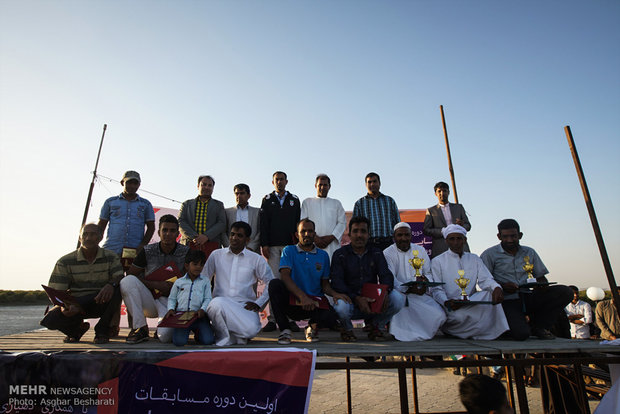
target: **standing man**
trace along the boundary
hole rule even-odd
[[[392,317],[404,306],[405,300],[403,295],[393,290],[394,278],[388,267],[382,251],[368,243],[370,222],[365,216],[353,216],[349,223],[349,234],[351,243],[338,249],[334,254],[331,266],[331,285],[335,291],[346,296],[336,300],[334,306],[343,327],[340,338],[345,342],[353,342],[357,340],[353,332],[352,319],[365,319],[370,326],[369,339],[375,341],[384,341],[388,339],[383,330]],[[371,311],[370,304],[375,300],[361,295],[362,287],[366,283],[375,284],[379,283],[388,286],[388,294],[385,298],[383,308],[378,312]]]
[[[288,182],[286,173],[277,170],[272,177],[272,181],[275,191],[265,196],[262,200],[260,214],[260,241],[262,254],[266,258],[274,276],[279,279],[279,269],[280,259],[283,249],[288,245],[296,244],[295,238],[296,226],[300,216],[300,203],[297,196],[286,191],[286,186]],[[269,332],[276,330],[275,320],[270,310],[269,320],[262,331]],[[292,322],[291,327],[293,331],[300,331],[296,324]]]
[[[488,340],[495,339],[508,330],[508,324],[502,308],[495,305],[503,301],[502,289],[489,272],[480,258],[476,255],[464,251],[467,232],[461,225],[450,224],[443,231],[449,250],[432,259],[431,265],[433,280],[444,284],[435,288],[432,292],[434,299],[447,310],[447,319],[442,328],[443,332],[463,339]],[[462,290],[454,280],[461,277],[470,280],[465,289],[468,299],[472,301],[485,301],[493,303],[465,306],[459,302],[462,297]],[[483,290],[477,292],[476,286]]]
[[[246,245],[251,239],[252,228],[244,221],[237,221],[232,224],[229,236],[230,246],[226,248],[215,250],[210,256],[201,274],[210,280],[215,274],[213,297],[207,308],[207,314],[215,331],[216,345],[221,346],[237,344],[245,344],[260,331],[261,325],[258,313],[265,305],[269,299],[268,289],[264,290],[261,296],[257,300],[254,288],[258,280],[266,284],[273,279],[273,275],[265,260],[258,254],[247,249]]]
[[[395,289],[405,296],[405,305],[392,319],[390,323],[390,332],[398,341],[416,341],[432,339],[446,320],[445,310],[426,292],[431,290],[424,286],[402,286],[408,282],[416,281],[416,271],[409,262],[416,257],[424,261],[420,270],[422,281],[433,281],[431,270],[431,262],[424,248],[415,244],[411,243],[412,232],[409,223],[401,222],[394,227],[394,243],[383,251],[389,270],[393,273],[395,280]]]
[[[600,337],[606,340],[615,340],[620,338],[620,319],[613,298],[599,302],[596,307],[596,322],[601,332]],[[618,293],[620,293],[620,287],[618,287]]]
[[[316,233],[314,243],[317,247],[326,251],[331,261],[332,253],[339,248],[342,236],[346,227],[346,218],[345,211],[340,201],[327,196],[331,186],[331,182],[329,177],[325,174],[319,174],[316,178],[315,183],[315,187],[317,191],[317,197],[313,198],[308,198],[303,201],[301,208],[301,218],[308,218],[316,224]]]
[[[123,270],[118,256],[114,252],[99,247],[99,243],[103,237],[101,229],[97,224],[91,223],[83,226],[80,233],[80,248],[60,258],[56,264],[48,283],[49,287],[58,290],[67,291],[76,299],[77,303],[62,307],[55,306],[44,317],[40,324],[48,329],[59,330],[66,334],[65,343],[77,343],[90,326],[84,319],[100,317],[95,329],[94,344],[104,344],[109,342],[110,327],[114,313],[119,308],[121,301],[119,282],[123,276]]]
[[[464,208],[461,204],[449,203],[448,199],[450,192],[448,184],[444,182],[438,182],[434,187],[435,194],[439,201],[437,205],[428,208],[423,225],[423,233],[433,239],[432,244],[431,259],[448,250],[448,246],[442,234],[443,229],[450,224],[454,224],[462,226],[468,233],[471,229],[471,225],[468,219]],[[463,249],[466,253],[470,251],[466,242]]]
[[[126,171],[120,181],[123,191],[120,195],[108,198],[101,209],[98,225],[103,233],[109,222],[109,227],[106,240],[102,247],[113,251],[120,256],[125,248],[132,248],[139,252],[150,240],[154,233],[155,227],[155,219],[153,207],[150,202],[137,194],[141,181],[139,173],[135,171]]]
[[[382,251],[393,243],[393,227],[400,222],[400,217],[398,208],[394,200],[390,197],[379,192],[381,184],[379,175],[375,172],[371,172],[366,175],[365,181],[368,194],[361,198],[355,203],[352,216],[362,216],[368,218],[370,224],[369,233],[369,243]]]
[[[241,183],[234,186],[234,193],[237,205],[234,207],[226,208],[226,224],[227,233],[224,238],[224,247],[229,247],[228,235],[234,222],[242,221],[250,225],[252,232],[251,238],[247,244],[246,248],[256,253],[260,254],[260,230],[259,209],[249,205],[248,201],[251,196],[250,191],[250,187],[246,184]]]
[[[132,322],[131,330],[125,341],[130,344],[135,344],[148,340],[149,332],[146,317],[156,317],[163,318],[167,312],[168,296],[172,287],[172,282],[146,280],[145,277],[172,261],[177,267],[182,276],[185,260],[189,247],[179,244],[176,240],[179,234],[179,225],[177,219],[172,215],[168,214],[160,217],[158,233],[160,241],[146,246],[136,257],[124,278],[120,282],[121,293]],[[157,336],[161,342],[172,342],[173,328],[157,328]]]
[[[335,300],[340,299],[347,301],[348,297],[334,291],[329,282],[330,265],[329,258],[326,252],[316,247],[314,242],[316,235],[313,222],[308,217],[299,221],[297,229],[298,244],[286,246],[283,252],[280,262],[280,279],[274,279],[269,284],[269,294],[275,318],[281,333],[278,339],[279,344],[287,345],[291,343],[291,334],[288,317],[297,320],[309,318],[305,334],[308,342],[319,342],[318,329],[322,327],[335,329],[339,328],[338,317],[323,294],[331,295]],[[291,305],[290,300],[291,296],[295,297],[299,305]],[[321,307],[315,298],[320,297],[324,307]]]
[[[574,294],[573,300],[566,306],[565,311],[570,323],[570,328],[571,338],[576,339],[590,339],[590,325],[593,321],[593,316],[590,304],[579,299],[579,289],[575,286],[572,285],[568,287],[571,288]]]
[[[206,242],[216,242],[219,248],[222,239],[222,235],[226,230],[226,219],[224,206],[222,202],[212,198],[215,183],[213,177],[206,175],[198,176],[198,195],[195,199],[186,200],[182,205],[179,212],[178,218],[181,235],[181,243],[185,245],[193,244],[190,247],[204,250]]]
[[[498,237],[500,244],[489,248],[482,253],[481,258],[493,277],[502,287],[505,299],[502,304],[510,329],[511,336],[517,340],[526,340],[530,335],[530,324],[534,335],[541,339],[552,339],[556,337],[549,331],[560,317],[566,320],[564,309],[574,297],[573,291],[569,287],[560,285],[551,286],[543,285],[549,282],[545,276],[549,272],[534,249],[526,246],[521,246],[519,242],[523,235],[520,231],[519,223],[512,219],[504,219],[498,225]],[[527,283],[528,275],[523,267],[527,262],[533,265],[532,273],[537,282],[544,283],[532,290],[528,287],[522,287]],[[530,322],[526,321],[526,314]]]

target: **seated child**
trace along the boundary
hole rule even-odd
[[[177,346],[184,346],[188,341],[190,331],[194,331],[197,342],[206,345],[214,344],[214,336],[206,312],[207,306],[211,300],[211,285],[209,279],[200,274],[207,260],[204,252],[196,250],[189,250],[185,258],[185,265],[186,275],[176,280],[170,292],[168,299],[168,310],[166,317],[174,315],[175,311],[198,311],[198,318],[187,328],[174,328],[172,342]]]
[[[459,383],[459,392],[462,403],[469,414],[510,414],[514,413],[508,402],[504,385],[499,381],[488,376],[479,374],[473,374],[468,376]]]

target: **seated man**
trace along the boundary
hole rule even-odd
[[[568,286],[573,290],[574,294],[573,300],[566,306],[565,311],[570,323],[571,338],[576,339],[590,339],[590,325],[593,321],[592,310],[590,304],[579,299],[579,290],[575,285]]]
[[[599,302],[595,310],[596,316],[596,323],[601,331],[600,338],[607,340],[615,340],[620,338],[620,321],[613,297],[610,299]],[[618,292],[620,295],[620,287],[618,287]]]
[[[286,246],[283,251],[280,261],[280,279],[273,279],[269,284],[269,294],[273,313],[280,332],[278,343],[287,345],[291,343],[291,332],[288,318],[299,320],[309,318],[308,325],[306,329],[306,341],[315,342],[319,340],[318,329],[323,327],[339,329],[338,317],[323,294],[331,295],[335,299],[348,300],[347,296],[334,292],[329,283],[329,256],[325,251],[317,248],[314,243],[316,233],[313,220],[305,218],[298,222],[297,229],[298,244]],[[320,297],[327,308],[321,308],[316,300],[311,296]],[[295,297],[300,305],[290,305],[291,294]]]
[[[427,340],[433,338],[446,319],[446,314],[443,308],[428,294],[426,286],[402,286],[402,284],[416,280],[416,272],[410,263],[414,256],[413,251],[417,252],[416,256],[424,261],[420,270],[423,280],[432,281],[431,268],[431,262],[424,248],[410,242],[412,235],[410,224],[401,221],[394,228],[394,243],[383,251],[389,270],[394,274],[395,282],[394,290],[401,292],[406,296],[405,306],[393,317],[390,323],[390,332],[398,341],[412,341]]]
[[[335,302],[334,306],[344,330],[341,333],[341,339],[346,342],[352,342],[358,340],[354,334],[351,319],[366,319],[370,326],[369,339],[376,341],[383,341],[387,338],[382,331],[390,320],[404,306],[405,296],[393,290],[394,278],[388,267],[381,250],[368,244],[370,222],[368,218],[361,216],[354,216],[349,223],[349,234],[351,243],[335,251],[331,267],[331,283],[334,290],[345,295]],[[361,295],[362,286],[367,283],[388,285],[388,292],[382,308],[378,313],[370,311],[370,303],[375,300]]]
[[[450,224],[442,231],[449,249],[433,259],[431,265],[433,280],[444,284],[433,289],[432,293],[435,300],[447,309],[447,319],[442,328],[444,333],[465,339],[488,340],[495,339],[508,330],[508,323],[501,307],[495,305],[503,301],[503,293],[500,286],[493,278],[478,256],[464,251],[467,231],[460,225]],[[468,299],[472,301],[490,301],[494,304],[464,305],[458,302],[462,297],[462,291],[455,281],[460,275],[469,281],[465,289]],[[482,290],[476,292],[476,284]]]
[[[125,341],[130,344],[135,344],[149,339],[149,330],[145,317],[156,317],[163,318],[167,311],[168,297],[172,286],[172,282],[146,280],[144,277],[172,261],[176,264],[179,272],[183,273],[185,257],[190,247],[179,244],[176,240],[179,234],[179,226],[177,218],[169,214],[160,217],[158,233],[160,242],[150,244],[144,247],[134,260],[126,276],[120,282],[121,293],[131,319],[131,330]],[[172,342],[172,328],[157,328],[157,336],[161,342]],[[159,291],[159,296],[155,298],[155,290]]]
[[[80,246],[77,250],[62,257],[58,260],[48,283],[51,288],[66,291],[76,298],[78,304],[72,304],[67,307],[55,307],[46,314],[40,324],[48,329],[59,330],[67,335],[63,341],[69,343],[78,342],[90,326],[84,319],[99,317],[99,321],[95,327],[95,344],[104,344],[109,342],[110,323],[115,312],[120,305],[121,297],[118,285],[123,276],[123,272],[119,257],[113,252],[99,247],[99,243],[104,235],[101,230],[95,223],[83,225],[80,234]]]
[[[266,288],[257,300],[254,288],[259,280],[266,284],[274,277],[267,263],[260,255],[249,250],[245,247],[251,239],[252,230],[249,224],[241,221],[237,221],[231,225],[229,237],[229,247],[215,250],[211,253],[201,274],[210,280],[215,275],[213,298],[207,308],[207,314],[215,331],[216,345],[221,346],[237,344],[247,344],[248,340],[257,335],[261,328],[258,311],[265,306],[270,297]]]
[[[545,276],[549,272],[535,250],[529,247],[520,245],[519,241],[523,235],[520,231],[519,225],[514,219],[504,219],[498,225],[498,232],[497,236],[501,243],[486,250],[482,253],[481,258],[493,277],[501,286],[504,292],[505,299],[502,304],[510,329],[510,335],[517,340],[526,340],[530,335],[530,324],[532,328],[532,333],[540,339],[554,339],[555,337],[550,331],[551,327],[561,318],[566,321],[564,309],[573,298],[573,291],[566,286],[559,285],[551,286],[539,286],[532,290],[518,287],[527,283],[528,275],[523,266],[528,262],[533,265],[532,273],[538,282],[549,282]],[[526,319],[526,314],[529,318],[529,325]]]

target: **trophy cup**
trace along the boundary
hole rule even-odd
[[[459,278],[454,281],[461,290],[461,294],[462,298],[461,300],[466,301],[468,300],[467,294],[465,290],[469,283],[470,283],[470,279],[464,278],[465,271],[463,270],[458,270]]]
[[[417,250],[413,250],[413,258],[409,260],[409,264],[415,269],[415,275],[416,281],[420,281],[421,279],[420,269],[423,265],[425,261],[425,260],[418,257],[418,252]]]
[[[528,275],[527,282],[525,283],[529,284],[533,284],[537,283],[537,281],[534,277],[532,273],[533,271],[534,265],[529,262],[529,256],[525,256],[524,259],[525,264],[521,267]]]

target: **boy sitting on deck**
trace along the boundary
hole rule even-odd
[[[187,254],[185,260],[185,265],[186,275],[176,280],[170,292],[168,299],[168,311],[165,318],[173,316],[176,312],[181,311],[189,312],[193,311],[198,313],[198,318],[188,328],[174,328],[172,340],[176,346],[184,346],[188,341],[190,331],[193,331],[197,342],[204,345],[209,345],[214,343],[214,336],[206,312],[207,306],[211,299],[211,285],[207,277],[200,275],[206,262],[206,256],[204,252],[199,250],[190,250]]]

